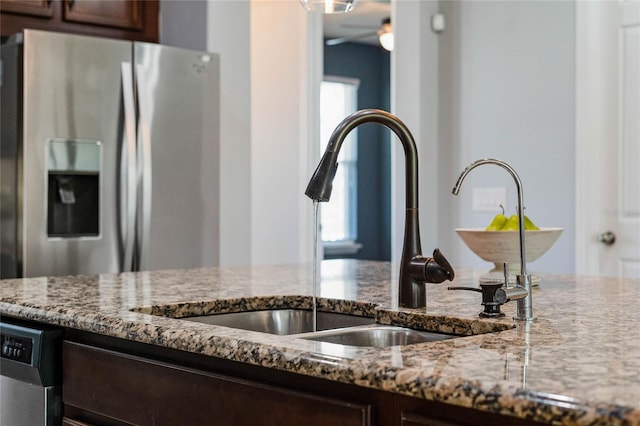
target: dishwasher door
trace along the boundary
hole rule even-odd
[[[0,317],[0,425],[30,426],[41,425],[51,426],[62,424],[61,359],[62,330],[38,324],[31,324]]]

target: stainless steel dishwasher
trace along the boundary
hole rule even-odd
[[[0,317],[1,352],[0,363],[0,425],[23,426],[50,425],[60,425],[62,420],[61,359],[62,329]]]

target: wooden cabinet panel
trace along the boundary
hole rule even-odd
[[[64,19],[68,21],[88,24],[110,26],[138,30],[142,28],[143,20],[143,5],[142,1],[136,0],[114,0],[106,1],[84,0],[64,0]]]
[[[64,426],[117,426],[155,424],[303,425],[308,426],[318,425],[439,426],[543,426],[535,421],[433,401],[257,366],[83,332],[66,328],[63,349],[63,398],[67,421],[79,421]]]
[[[495,413],[483,411],[441,403],[434,401],[427,401],[409,397],[399,396],[396,400],[396,411],[398,414],[398,423],[403,426],[492,426],[496,425],[505,426],[540,426],[543,424],[533,421]]]
[[[63,344],[63,398],[64,404],[121,422],[140,425],[165,424],[237,424],[286,425],[290,424],[345,426],[371,424],[373,406],[348,402],[285,389],[160,362],[139,357],[69,342]]]
[[[52,0],[2,0],[0,3],[0,11],[4,13],[6,12],[39,17],[52,17],[54,13],[53,4]]]
[[[0,0],[0,35],[7,36],[28,29],[35,29],[106,37],[119,39],[152,42],[159,42],[159,0]]]
[[[401,426],[459,426],[460,424],[431,418],[413,413],[401,412]]]

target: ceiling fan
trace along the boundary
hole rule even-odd
[[[384,48],[389,51],[393,51],[393,35],[391,21],[389,17],[383,19],[380,26],[374,31],[373,30],[360,34],[328,39],[324,41],[327,46],[333,46],[366,38],[377,35],[382,46]],[[344,25],[345,28],[349,28],[368,29],[372,27],[368,26]]]

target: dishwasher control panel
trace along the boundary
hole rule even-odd
[[[6,333],[3,332],[1,336],[1,349],[0,356],[3,358],[8,359],[27,364],[31,364],[32,362],[33,339],[28,337],[17,336]]]
[[[0,376],[4,376],[25,382],[42,386],[52,386],[61,382],[61,376],[60,371],[63,330],[53,326],[9,318],[2,316],[0,320]]]
[[[64,330],[54,326],[1,315],[0,320],[0,388],[0,425],[31,425],[50,426],[62,424],[63,405],[62,394],[61,353]]]

